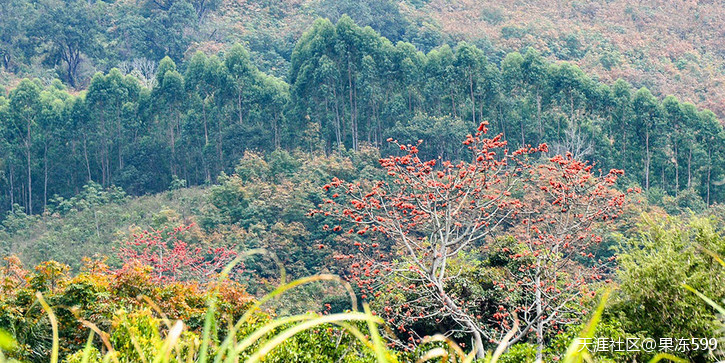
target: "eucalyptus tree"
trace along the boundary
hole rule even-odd
[[[41,94],[42,89],[38,81],[33,81],[25,79],[20,82],[18,86],[9,93],[9,102],[7,108],[7,115],[4,122],[4,127],[7,137],[14,149],[21,151],[25,158],[26,180],[26,189],[22,191],[24,196],[25,209],[29,215],[33,213],[33,175],[32,171],[33,165],[33,150],[37,142],[37,138],[39,117],[42,112]]]
[[[455,65],[459,72],[460,81],[464,86],[468,92],[469,98],[471,105],[471,111],[472,125],[477,125],[476,110],[476,98],[477,90],[480,86],[480,78],[486,66],[487,61],[482,51],[476,47],[463,42],[456,47],[455,56]]]
[[[712,192],[713,180],[717,177],[712,174],[722,170],[723,158],[723,149],[720,145],[725,144],[725,131],[714,113],[708,110],[704,110],[699,113],[700,119],[701,131],[698,135],[707,155],[706,160],[706,164],[704,172],[704,190],[706,204],[710,205],[713,199],[712,197],[714,193]]]
[[[185,107],[186,95],[183,76],[176,69],[176,65],[169,57],[165,57],[160,63],[157,78],[157,82],[151,93],[154,109],[158,110],[157,119],[161,127],[166,129],[166,136],[168,139],[170,151],[170,163],[172,174],[175,175],[179,172],[176,148],[176,142],[180,138],[182,117],[183,117]]]
[[[612,143],[618,146],[615,150],[620,150],[619,155],[618,162],[628,170],[631,165],[632,157],[630,154],[636,145],[632,145],[631,139],[635,134],[633,124],[631,121],[633,117],[632,98],[632,88],[630,84],[620,78],[612,85],[611,89],[613,106],[612,110],[611,119],[612,128],[618,131],[611,134],[612,139]]]
[[[43,189],[43,211],[47,211],[50,172],[51,164],[55,161],[61,162],[62,149],[64,143],[61,142],[62,130],[67,129],[65,109],[72,97],[66,92],[65,88],[59,80],[55,80],[52,85],[44,90],[40,94],[40,111],[37,117],[37,135],[38,143],[41,148],[40,152],[42,161]],[[55,184],[49,187],[53,189],[58,188],[60,183]]]
[[[130,76],[123,76],[119,70],[114,68],[106,75],[98,73],[92,78],[91,83],[86,94],[87,107],[90,114],[88,129],[91,133],[93,139],[98,145],[98,159],[100,163],[101,184],[106,187],[111,183],[114,170],[120,170],[124,168],[124,158],[123,151],[125,144],[128,127],[124,109],[130,107],[129,103],[137,103],[140,91],[140,86],[137,80]],[[115,160],[117,168],[112,166]],[[113,150],[115,150],[115,157],[112,156]]]
[[[681,137],[683,144],[683,157],[685,160],[687,171],[687,178],[686,189],[692,188],[694,173],[702,163],[704,156],[703,146],[700,142],[701,138],[700,135],[705,127],[695,106],[689,102],[681,103],[683,122],[683,131]]]
[[[545,100],[544,97],[548,92],[549,82],[550,77],[548,73],[549,69],[546,62],[539,52],[532,48],[528,48],[521,64],[522,72],[522,76],[529,89],[529,91],[535,102],[536,108],[536,118],[538,125],[538,143],[544,138],[544,133],[542,115]]]
[[[673,165],[674,171],[674,194],[676,197],[680,189],[679,176],[680,165],[679,164],[680,154],[679,156],[680,148],[684,146],[683,134],[686,134],[685,126],[685,116],[681,104],[675,97],[670,95],[665,98],[662,102],[663,120],[662,124],[664,133],[666,136],[666,142],[670,150],[667,150],[668,158]],[[666,188],[665,184],[662,188]]]
[[[330,21],[320,19],[315,22],[310,30],[302,36],[292,54],[290,69],[291,96],[296,116],[299,124],[309,121],[320,123],[325,133],[325,138],[328,142],[334,137],[336,147],[340,149],[343,145],[343,112],[338,87],[340,76],[338,68],[331,57],[334,46],[335,28]]]
[[[192,105],[199,105],[203,130],[203,138],[198,141],[198,145],[189,145],[198,151],[204,174],[204,180],[209,183],[212,179],[212,168],[214,159],[217,159],[216,166],[217,171],[221,171],[223,167],[219,159],[214,156],[221,152],[212,152],[217,142],[213,142],[213,136],[222,132],[221,128],[223,124],[221,108],[224,101],[224,88],[227,76],[226,69],[221,59],[216,56],[207,57],[203,52],[196,52],[187,65],[184,77],[186,87]],[[212,134],[214,125],[218,127],[220,132]]]
[[[661,108],[658,101],[647,88],[640,88],[635,94],[632,101],[634,116],[632,120],[635,126],[635,132],[639,140],[644,146],[644,150],[642,163],[644,174],[644,183],[645,189],[649,190],[651,183],[650,179],[652,163],[653,147],[659,140],[662,135],[659,133],[661,129]]]

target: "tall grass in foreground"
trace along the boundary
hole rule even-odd
[[[136,352],[144,363],[189,362],[209,363],[258,362],[288,339],[299,333],[331,325],[336,326],[362,343],[378,363],[398,363],[397,353],[388,348],[380,333],[380,329],[386,329],[383,320],[373,314],[366,303],[359,312],[355,295],[349,283],[334,275],[318,275],[285,282],[284,268],[280,265],[282,284],[273,291],[256,301],[235,324],[229,326],[222,341],[217,341],[214,337],[217,291],[215,290],[207,302],[208,307],[198,348],[181,345],[181,336],[187,326],[181,320],[170,321],[150,300],[146,300],[159,314],[168,331],[164,340],[156,348],[153,356],[145,356],[143,351],[131,336]],[[293,288],[318,281],[332,281],[342,284],[350,295],[352,308],[350,312],[325,315],[302,314],[278,318],[241,337],[239,333],[244,324],[258,312],[263,304]],[[428,361],[466,363],[475,362],[475,351],[467,353],[449,338],[438,335],[424,339],[424,343],[438,342],[437,346],[422,353],[419,363]],[[609,292],[605,292],[597,309],[577,339],[572,342],[562,360],[566,363],[585,362],[595,362],[596,358],[580,345],[581,339],[593,338],[596,327],[600,320]],[[87,321],[80,322],[90,329],[90,335],[81,356],[81,363],[87,363],[98,359],[91,357],[99,351],[94,349],[92,343],[95,334],[99,335],[106,351],[101,361],[119,363],[122,358],[110,343],[109,335]],[[53,311],[41,294],[36,293],[37,300],[47,314],[52,328],[53,336],[50,363],[58,363],[59,340],[57,320]],[[505,352],[508,342],[515,331],[511,330],[494,351],[489,353],[482,362],[495,363]],[[12,350],[15,345],[13,338],[0,330],[0,363],[9,363],[14,361],[6,359],[2,352]],[[220,280],[225,278],[242,257],[265,252],[256,250],[237,257],[220,275]],[[686,362],[686,360],[662,352],[649,361],[653,363],[666,359],[676,362]],[[725,310],[702,295],[702,298],[721,311]]]

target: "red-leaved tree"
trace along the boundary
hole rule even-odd
[[[534,206],[535,200],[521,197],[533,187],[546,181],[546,175],[564,166],[555,158],[543,169],[530,164],[531,154],[548,151],[545,144],[509,151],[501,135],[486,138],[486,121],[463,142],[470,151],[466,159],[456,162],[418,159],[418,145],[403,145],[391,140],[404,154],[381,159],[380,163],[387,173],[388,179],[369,182],[345,183],[337,178],[323,188],[332,196],[313,212],[335,217],[355,227],[346,230],[348,234],[371,235],[368,239],[358,239],[354,244],[355,254],[338,254],[337,259],[351,259],[350,277],[366,295],[377,296],[382,292],[416,292],[397,306],[385,306],[379,313],[403,333],[408,325],[422,319],[449,319],[457,324],[458,330],[471,335],[478,357],[484,356],[484,338],[494,341],[501,338],[489,322],[483,321],[470,310],[470,303],[450,292],[457,276],[449,271],[450,262],[474,246],[480,246],[493,239],[495,233],[512,233],[543,209]],[[551,196],[570,187],[566,185],[583,179],[585,183],[603,185],[614,180],[619,171],[613,171],[603,178],[594,178],[589,166],[584,166],[576,178],[563,178],[559,187],[546,184]],[[584,213],[582,217],[594,220],[597,216],[606,214],[607,207],[620,205],[621,194],[611,201],[609,190],[594,187],[591,192],[599,193],[601,197],[579,200],[595,210],[603,209],[601,214]],[[550,201],[538,200],[556,206],[569,200]],[[334,226],[333,231],[343,232],[343,226]],[[539,313],[538,320],[547,317]],[[409,346],[416,340],[411,336]]]
[[[617,219],[625,201],[625,194],[612,188],[622,170],[612,170],[604,176],[596,177],[592,174],[593,165],[572,158],[568,155],[551,157],[548,162],[530,170],[530,177],[521,184],[521,207],[508,223],[507,233],[513,237],[515,244],[512,250],[503,251],[517,268],[511,270],[509,278],[499,281],[494,281],[494,285],[507,292],[516,292],[516,298],[508,298],[501,302],[500,311],[494,316],[499,320],[505,331],[511,329],[516,319],[521,323],[508,345],[514,344],[534,332],[537,345],[537,359],[541,361],[544,345],[545,333],[549,327],[561,327],[576,322],[584,311],[581,306],[585,299],[593,297],[592,283],[603,280],[612,257],[603,261],[594,254],[597,245],[602,241],[601,228]]]
[[[119,257],[125,263],[138,263],[152,268],[152,274],[156,279],[164,281],[194,280],[200,282],[205,282],[218,273],[237,256],[236,252],[225,247],[207,248],[191,246],[181,238],[195,225],[193,223],[188,225],[181,225],[171,230],[165,227],[160,229],[149,229],[133,235],[133,240],[126,241],[125,245],[119,249]],[[234,271],[239,272],[242,267],[238,266]]]

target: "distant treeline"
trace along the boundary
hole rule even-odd
[[[669,96],[660,101],[644,88],[638,90],[621,80],[609,86],[591,78],[574,65],[549,63],[534,50],[508,54],[500,64],[488,63],[485,53],[472,45],[442,46],[424,54],[408,43],[393,44],[371,29],[358,27],[349,17],[342,17],[336,25],[321,19],[299,40],[293,53],[288,81],[264,74],[251,62],[248,52],[239,44],[214,56],[198,53],[179,66],[167,57],[158,64],[142,62],[93,77],[87,90],[73,95],[58,80],[45,85],[39,80],[24,80],[0,100],[2,183],[1,207],[8,211],[14,203],[29,213],[40,213],[55,195],[71,196],[92,180],[105,186],[116,185],[135,195],[167,190],[174,177],[195,185],[213,182],[221,172],[230,172],[246,150],[268,151],[299,148],[308,152],[348,152],[369,145],[385,148],[388,136],[406,143],[424,139],[424,157],[457,158],[463,146],[459,141],[485,119],[494,133],[501,133],[512,147],[547,142],[552,153],[571,153],[576,157],[595,161],[601,169],[625,168],[630,183],[663,194],[700,198],[708,204],[724,200],[725,132],[713,113]]]

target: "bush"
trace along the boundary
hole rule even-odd
[[[705,304],[699,297],[683,288],[682,284],[686,283],[715,301],[722,301],[725,297],[725,271],[706,250],[719,255],[725,255],[725,240],[712,221],[704,218],[693,218],[689,221],[672,217],[665,219],[645,215],[640,226],[640,235],[624,242],[620,248],[618,277],[621,285],[617,298],[606,314],[606,320],[613,323],[618,321],[626,334],[654,338],[672,338],[711,337],[716,336],[720,325],[713,309]],[[705,351],[693,351],[688,359],[704,359]]]

